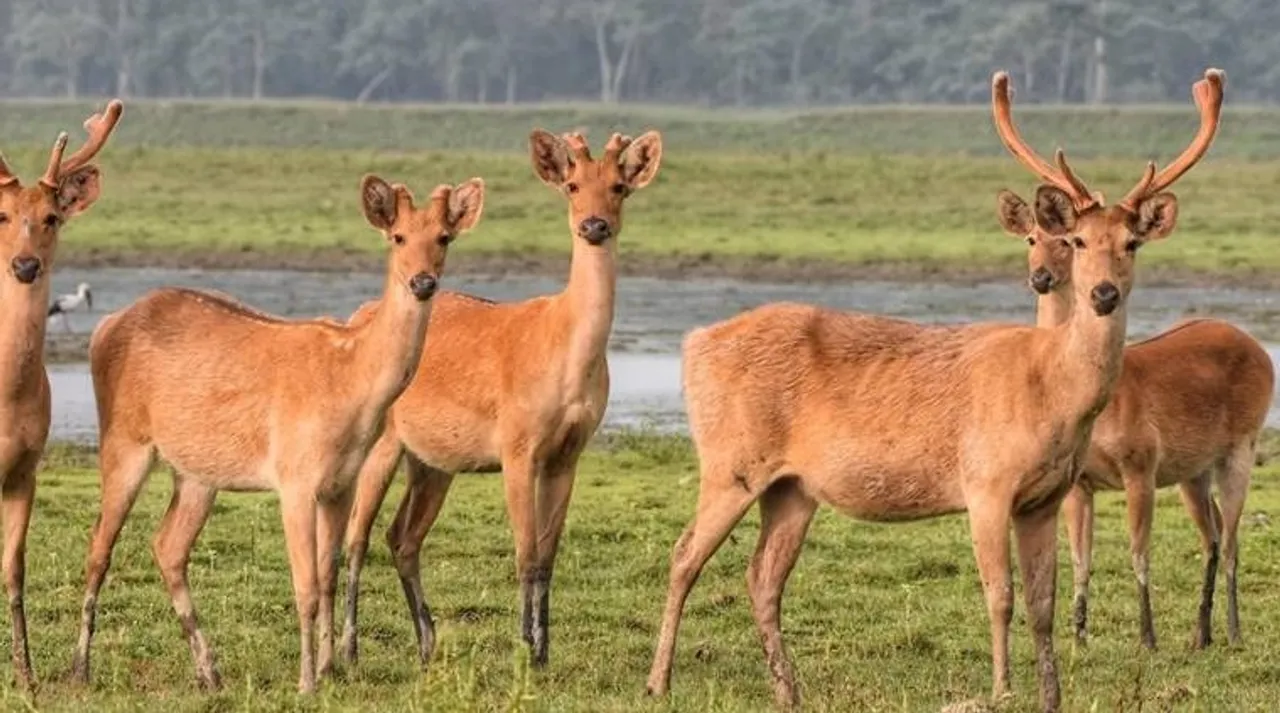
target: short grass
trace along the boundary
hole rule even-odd
[[[224,673],[225,692],[207,697],[194,689],[189,656],[149,553],[149,540],[168,498],[167,476],[157,472],[123,534],[101,603],[93,689],[79,690],[64,682],[79,618],[84,546],[98,508],[93,460],[73,450],[55,449],[46,460],[30,539],[27,601],[36,667],[44,683],[36,704],[40,710],[172,711],[357,710],[720,711],[769,710],[771,693],[745,594],[744,571],[758,527],[750,514],[709,565],[690,599],[676,661],[673,697],[655,703],[642,695],[665,591],[669,549],[690,516],[697,490],[696,469],[686,440],[633,434],[598,441],[581,466],[553,589],[552,664],[545,672],[530,672],[517,631],[516,584],[499,478],[460,477],[425,551],[425,583],[439,622],[439,654],[426,675],[417,670],[410,626],[384,544],[374,545],[365,579],[362,662],[307,700],[295,695],[298,638],[276,501],[271,496],[224,494],[194,553],[190,574],[194,596]],[[964,517],[897,525],[861,524],[822,510],[787,590],[783,622],[810,710],[917,711],[986,695],[990,678],[987,622]],[[1256,473],[1243,527],[1240,583],[1246,648],[1236,651],[1218,643],[1201,654],[1186,650],[1198,602],[1200,562],[1197,537],[1172,491],[1159,496],[1153,558],[1154,603],[1161,650],[1147,655],[1137,646],[1134,587],[1128,564],[1121,496],[1101,497],[1092,614],[1094,639],[1087,648],[1073,648],[1067,628],[1070,579],[1065,543],[1061,543],[1057,641],[1066,710],[1270,711],[1280,693],[1280,565],[1275,556],[1280,543],[1280,470],[1270,466]],[[1014,622],[1013,673],[1017,695],[1005,710],[1036,710],[1031,647],[1020,605]],[[0,692],[5,709],[24,710],[25,700],[7,688]],[[1224,625],[1220,605],[1215,630],[1221,639]]]
[[[286,257],[337,248],[377,256],[384,244],[362,221],[356,190],[362,173],[371,172],[408,183],[423,197],[437,184],[481,175],[489,188],[480,228],[457,245],[458,253],[566,254],[570,246],[564,198],[538,182],[524,153],[445,151],[390,152],[381,150],[156,148],[126,144],[109,148],[101,158],[104,186],[98,205],[66,228],[60,255],[73,259],[95,253],[127,253],[131,262],[163,261],[173,250]],[[855,265],[891,262],[992,269],[1020,264],[1024,247],[1001,232],[995,217],[995,193],[1008,186],[1030,198],[1033,178],[1009,159],[953,156],[868,156],[810,153],[714,154],[668,148],[655,184],[629,199],[621,244],[623,259],[641,263],[650,256],[689,256],[708,260],[803,260]],[[1179,183],[1180,227],[1170,240],[1144,250],[1141,263],[1220,273],[1280,269],[1280,254],[1272,228],[1280,221],[1280,204],[1272,199],[1280,177],[1280,161],[1208,160]],[[1115,200],[1135,182],[1143,164],[1136,160],[1080,160],[1079,171]],[[14,162],[32,176],[44,163],[46,148],[29,147],[10,152]]]

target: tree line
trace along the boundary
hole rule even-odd
[[[506,103],[560,101],[643,102],[719,106],[815,106],[844,104],[985,102],[992,69],[1007,68],[1014,77],[1021,102],[1112,103],[1186,100],[1189,86],[1208,65],[1227,69],[1234,99],[1256,102],[1280,101],[1280,2],[1264,0],[359,0],[0,0],[0,91],[9,96],[237,97],[244,98],[327,97],[348,100]]]

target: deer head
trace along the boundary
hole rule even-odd
[[[484,198],[484,185],[482,179],[474,178],[454,186],[441,184],[434,189],[425,207],[416,208],[413,195],[408,187],[402,184],[390,184],[375,175],[367,175],[362,179],[361,192],[363,212],[370,225],[384,234],[390,249],[389,278],[402,285],[421,303],[434,296],[442,272],[448,247],[455,238],[474,227],[480,219]]]
[[[622,206],[625,199],[633,192],[649,184],[657,173],[662,153],[661,135],[653,130],[635,139],[615,133],[609,139],[600,158],[593,160],[583,135],[573,132],[559,137],[538,128],[530,134],[531,159],[535,172],[544,183],[564,192],[569,202],[569,221],[571,230],[576,236],[592,246],[599,246],[620,233],[622,224]]]
[[[999,197],[999,214],[1003,226],[1009,233],[1025,238],[1032,249],[1029,256],[1032,288],[1042,294],[1072,283],[1078,305],[1088,302],[1098,316],[1107,316],[1123,304],[1132,287],[1135,254],[1143,244],[1169,236],[1176,225],[1177,198],[1166,190],[1201,159],[1213,141],[1219,122],[1225,76],[1221,70],[1209,69],[1193,87],[1193,97],[1200,114],[1200,128],[1189,146],[1169,165],[1157,173],[1155,162],[1149,163],[1140,180],[1115,206],[1105,207],[1102,193],[1091,193],[1070,167],[1061,148],[1055,154],[1056,169],[1037,155],[1022,139],[1012,121],[1008,74],[999,71],[993,78],[993,108],[997,132],[1005,146],[1021,163],[1046,182],[1037,188],[1034,209],[1029,209],[1019,197],[1005,190]]]
[[[88,141],[67,159],[62,159],[69,138],[64,131],[55,141],[45,172],[35,184],[24,187],[0,156],[0,256],[9,274],[21,284],[32,285],[47,271],[53,260],[60,227],[69,219],[85,211],[96,201],[100,192],[100,171],[90,162],[102,148],[121,117],[123,106],[119,100],[112,100],[103,113],[92,115],[83,125],[89,136]]]

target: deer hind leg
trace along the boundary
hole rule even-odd
[[[1211,495],[1211,484],[1208,474],[1203,474],[1193,479],[1181,483],[1179,489],[1184,505],[1200,532],[1204,563],[1201,596],[1196,629],[1193,634],[1191,645],[1193,649],[1202,649],[1211,644],[1212,613],[1215,585],[1219,562],[1221,515]]]
[[[1058,504],[1054,503],[1030,512],[1017,514],[1014,519],[1020,566],[1023,577],[1028,622],[1031,627],[1037,653],[1037,670],[1040,686],[1040,699],[1043,712],[1057,711],[1060,705],[1060,689],[1053,646],[1053,621],[1055,606],[1057,563],[1057,518]]]
[[[1078,483],[1069,493],[1064,501],[1063,506],[1073,565],[1073,623],[1076,642],[1081,645],[1087,643],[1088,604],[1094,529],[1094,493]]]
[[[1244,508],[1252,470],[1255,460],[1255,450],[1252,441],[1236,446],[1219,475],[1218,486],[1221,502],[1221,509],[1223,565],[1226,574],[1228,643],[1234,646],[1242,643],[1238,613],[1237,592],[1238,539],[1240,521]]]
[[[401,502],[395,518],[387,533],[387,539],[401,583],[415,631],[421,665],[426,668],[436,644],[433,618],[422,587],[420,569],[420,553],[423,541],[437,519],[454,478],[454,474],[426,465],[410,453],[406,459],[408,474],[408,488]]]
[[[3,566],[12,624],[12,660],[15,674],[20,686],[29,690],[34,688],[35,683],[30,660],[24,602],[25,578],[25,547],[35,490],[35,471],[39,457],[33,456],[23,460],[4,482],[2,500],[4,534],[3,553]]]
[[[1149,565],[1150,538],[1154,509],[1155,485],[1154,473],[1139,472],[1126,475],[1124,479],[1130,539],[1131,561],[1137,584],[1140,622],[1140,634],[1142,645],[1148,649],[1156,649],[1156,639],[1150,598]]]
[[[992,643],[993,698],[1000,698],[1009,692],[1009,626],[1012,618],[1013,592],[1010,564],[1010,502],[1004,498],[989,497],[970,504],[969,511],[972,541],[988,610]]]
[[[668,592],[661,627],[646,689],[650,695],[665,695],[669,688],[671,671],[683,606],[703,567],[759,495],[734,476],[733,468],[717,465],[703,466],[699,495],[694,518],[675,543],[671,557]]]
[[[81,684],[88,684],[90,676],[90,650],[96,622],[97,600],[110,565],[114,545],[145,481],[154,459],[154,451],[150,445],[123,442],[104,432],[100,453],[101,486],[99,515],[91,534],[89,550],[85,563],[86,588],[83,602],[81,627],[72,665],[72,680]]]
[[[797,560],[818,503],[805,493],[796,479],[787,479],[776,482],[766,490],[760,500],[761,528],[756,550],[747,570],[748,589],[753,611],[772,678],[776,702],[781,706],[790,708],[798,704],[793,667],[784,646],[780,625],[781,601],[786,582]]]
[[[357,621],[360,578],[368,548],[369,537],[375,520],[383,502],[401,456],[402,446],[389,429],[374,446],[362,467],[355,485],[355,499],[347,529],[346,553],[348,572],[345,615],[341,647],[343,660],[351,666],[358,661],[358,644]]]
[[[316,545],[316,557],[320,598],[317,622],[318,639],[317,676],[326,677],[332,670],[334,654],[334,610],[338,571],[342,541],[351,512],[355,491],[354,486],[332,498],[318,502]]]
[[[218,690],[221,686],[212,651],[200,627],[188,584],[188,564],[191,550],[211,512],[216,496],[216,490],[179,474],[174,479],[174,491],[168,508],[153,539],[153,553],[184,635],[187,639],[191,650],[198,684],[205,690]]]

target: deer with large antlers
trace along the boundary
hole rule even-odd
[[[89,140],[64,160],[68,137],[64,132],[56,138],[45,172],[34,185],[24,186],[0,156],[0,237],[6,274],[0,281],[0,424],[0,510],[4,525],[3,567],[12,623],[12,661],[19,684],[29,687],[34,681],[28,648],[24,601],[25,545],[35,492],[35,472],[48,436],[51,417],[50,389],[44,363],[44,347],[51,272],[61,228],[65,222],[89,209],[100,195],[100,171],[91,161],[100,152],[122,115],[123,104],[113,99],[102,113],[91,116],[84,124]]]
[[[1035,205],[1036,222],[1050,234],[1068,238],[1076,254],[1071,267],[1071,294],[1080,306],[1064,323],[1050,327],[997,324],[927,326],[900,320],[794,304],[766,305],[715,325],[689,332],[683,347],[683,382],[690,426],[702,473],[695,517],[673,548],[668,595],[647,689],[655,695],[667,692],[682,609],[700,570],[753,502],[759,502],[762,530],[747,572],[748,593],[779,705],[798,702],[793,671],[780,628],[781,596],[817,506],[824,502],[856,518],[878,521],[911,520],[967,511],[991,626],[994,695],[1008,691],[1008,630],[1013,610],[1008,528],[1015,530],[1030,625],[1036,645],[1042,709],[1058,710],[1060,694],[1052,637],[1055,594],[1057,513],[1088,446],[1093,421],[1105,405],[1119,373],[1136,246],[1169,236],[1177,213],[1174,196],[1154,191],[1150,169],[1124,207],[1078,209],[1072,201],[1074,177],[1059,151],[1060,181],[1040,188]],[[1036,171],[1043,163],[1018,138],[1008,112],[1008,77],[999,72],[992,81],[997,130],[1016,155]]]
[[[1137,580],[1141,642],[1154,649],[1156,640],[1150,602],[1149,553],[1155,489],[1177,484],[1186,508],[1200,531],[1204,557],[1204,575],[1198,621],[1191,644],[1199,649],[1210,644],[1212,607],[1220,550],[1226,572],[1228,639],[1233,644],[1240,638],[1236,593],[1237,535],[1260,432],[1264,426],[1274,387],[1274,368],[1265,349],[1244,331],[1219,320],[1199,319],[1182,322],[1166,332],[1125,348],[1122,371],[1110,401],[1093,425],[1092,444],[1080,478],[1064,503],[1074,574],[1074,626],[1077,639],[1085,642],[1093,536],[1094,491],[1124,489],[1127,502],[1132,566]],[[1004,190],[999,196],[998,215],[1006,231],[1028,242],[1029,284],[1037,295],[1037,324],[1048,328],[1068,321],[1075,307],[1069,282],[1074,252],[1066,241],[1036,226],[1032,209],[1017,195]],[[1179,169],[1177,162],[1154,179],[1155,191],[1164,188],[1200,157],[1212,139],[1222,98],[1222,74],[1211,69],[1192,91],[1201,112],[1201,132]],[[1102,195],[1077,193],[1072,196],[1083,210],[1103,202]],[[1218,482],[1222,503],[1220,510],[1210,494],[1213,480]]]
[[[208,690],[221,686],[211,648],[199,626],[187,582],[188,557],[220,491],[276,490],[279,494],[300,631],[301,656],[298,690],[309,693],[333,663],[333,613],[337,560],[360,466],[383,429],[386,411],[408,384],[418,362],[448,244],[479,221],[485,189],[480,179],[435,188],[426,205],[418,206],[408,187],[366,175],[360,188],[365,219],[387,239],[389,251],[382,299],[363,319],[346,325],[327,319],[288,322],[256,311],[222,294],[178,288],[157,289],[103,320],[91,338],[90,357],[100,428],[101,511],[91,537],[81,631],[73,666],[73,677],[86,683],[97,601],[118,535],[156,456],[168,461],[175,471],[173,496],[153,541],[154,555],[193,656],[198,683]]]
[[[603,418],[610,390],[606,354],[614,313],[617,244],[625,198],[654,180],[662,153],[661,135],[652,131],[634,139],[612,134],[599,158],[594,158],[580,134],[555,135],[536,129],[529,138],[534,171],[543,182],[565,195],[573,241],[568,283],[563,292],[516,303],[498,304],[447,291],[438,296],[431,331],[415,378],[391,411],[387,431],[373,449],[361,473],[347,544],[349,575],[343,652],[353,663],[359,653],[356,627],[359,581],[373,522],[402,453],[407,453],[408,487],[386,536],[408,604],[422,664],[428,663],[435,643],[433,620],[421,585],[419,552],[438,515],[456,472],[501,470],[514,538],[523,638],[529,644],[535,665],[544,665],[548,658],[549,596],[552,573],[580,454]]]

